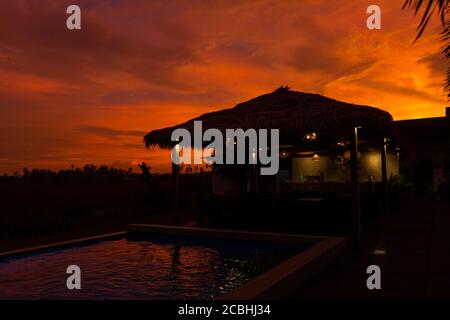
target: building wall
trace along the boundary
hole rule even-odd
[[[322,157],[317,161],[313,161],[311,157],[304,157],[300,158],[292,158],[292,178],[294,181],[307,182],[307,176],[318,176],[322,171],[325,181],[346,181],[350,179],[350,165],[349,161],[344,161],[343,165],[336,165],[335,162],[330,160],[329,157]]]
[[[319,161],[313,161],[311,157],[305,157],[301,158],[292,158],[292,177],[294,181],[307,182],[307,176],[318,176],[322,171],[325,181],[345,182],[350,180],[350,161],[345,160],[343,164],[338,165],[328,157],[321,157]],[[370,176],[373,175],[376,181],[381,182],[381,153],[377,151],[362,153],[359,160],[360,176],[360,181],[368,181]],[[397,156],[389,153],[387,156],[387,172],[388,178],[392,175],[394,176],[399,174],[399,162]]]
[[[370,174],[374,176],[376,181],[381,182],[381,153],[377,151],[363,153],[360,159],[360,181],[368,181]],[[399,174],[399,160],[396,154],[388,153],[387,156],[387,173],[388,179],[391,175],[395,176]]]

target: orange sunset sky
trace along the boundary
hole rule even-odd
[[[73,1],[57,0],[0,0],[0,173],[11,173],[24,167],[58,169],[90,163],[111,165],[126,168],[141,161],[149,163],[155,171],[168,171],[170,160],[169,153],[145,149],[142,140],[144,134],[153,129],[174,125],[206,112],[222,109],[274,90],[281,85],[289,85],[293,90],[316,93],[347,102],[375,106],[390,112],[395,119],[443,116],[447,97],[441,92],[447,66],[440,54],[442,44],[439,40],[440,21],[434,16],[421,40],[413,44],[419,19],[411,10],[401,10],[403,0],[370,1],[356,0],[339,1],[321,0],[182,0],[81,0]],[[70,31],[66,28],[66,7],[71,4],[80,5],[82,12],[82,30]],[[382,9],[382,30],[366,29],[366,7],[377,3]]]

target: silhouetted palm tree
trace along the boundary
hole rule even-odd
[[[142,172],[142,175],[144,179],[149,179],[151,175],[151,167],[149,166],[144,162],[142,162],[142,163],[138,165]]]
[[[450,13],[450,0],[430,0],[426,1],[420,0],[406,0],[402,8],[410,7],[414,8],[416,14],[423,8],[425,8],[420,22],[417,28],[417,33],[416,37],[414,41],[420,38],[424,31],[432,15],[436,12],[440,17],[443,29],[441,33],[442,39],[445,43],[443,53],[448,59],[450,56],[450,19],[447,17]],[[447,78],[446,82],[444,86],[444,90],[447,94],[447,97],[450,101],[450,68],[448,68],[447,73]]]

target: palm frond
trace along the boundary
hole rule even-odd
[[[450,12],[449,3],[450,5],[450,0],[428,0],[426,6],[423,0],[405,0],[402,9],[409,8],[413,7],[415,16],[424,6],[425,8],[422,17],[419,24],[417,28],[417,33],[416,37],[413,42],[415,42],[422,36],[429,22],[435,11],[436,11],[440,18],[443,29],[440,34],[441,36],[441,40],[446,43],[442,52],[446,58],[450,58],[450,21],[448,18]],[[448,101],[450,101],[450,67],[448,67],[446,81],[443,88],[444,92],[446,92]]]
[[[414,7],[414,14],[417,15],[422,8],[425,7],[422,17],[419,24],[417,28],[417,33],[416,37],[414,41],[417,41],[421,37],[427,26],[430,19],[436,11],[440,18],[442,25],[445,25],[445,19],[446,13],[450,0],[428,0],[428,3],[425,4],[423,0],[405,0],[402,9]]]

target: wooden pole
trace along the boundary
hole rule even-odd
[[[252,189],[253,193],[258,194],[259,192],[259,181],[258,172],[258,168],[256,164],[253,164],[252,167],[252,185],[253,185]]]
[[[180,165],[173,162],[172,163],[172,174],[174,191],[173,200],[173,212],[175,219],[175,223],[178,224],[181,222],[180,215]],[[179,145],[176,145],[175,148],[176,153],[175,156],[177,160],[179,164]]]
[[[174,213],[178,214],[179,210],[180,198],[180,180],[179,176],[180,166],[175,164],[172,164],[172,173],[174,185],[174,207],[173,205]]]
[[[361,215],[360,192],[359,182],[358,161],[358,127],[355,127],[352,139],[351,147],[350,151],[351,173],[351,179],[352,201],[352,237],[355,244],[357,244],[361,237]]]
[[[252,150],[252,163],[251,180],[252,191],[254,194],[258,194],[259,193],[258,168],[256,160],[256,151],[254,150]]]
[[[383,201],[382,206],[383,214],[387,214],[388,212],[388,193],[387,172],[387,144],[388,140],[387,138],[383,138],[383,142],[381,150],[381,162],[382,190],[382,197]]]

